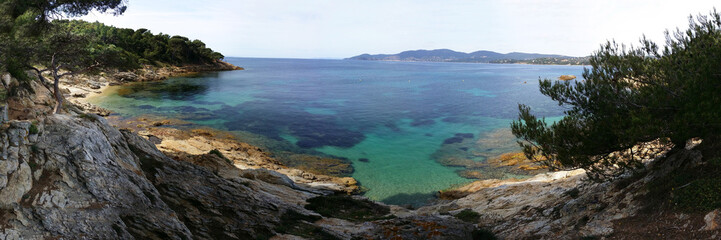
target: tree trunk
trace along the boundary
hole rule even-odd
[[[59,77],[57,73],[57,70],[53,70],[53,76],[54,80],[53,89],[56,101],[56,104],[53,111],[53,114],[59,114],[62,107],[63,99],[62,93],[60,92],[59,85]]]

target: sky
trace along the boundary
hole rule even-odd
[[[715,7],[721,7],[720,1],[684,0],[606,0],[600,1],[578,0],[403,0],[253,0],[216,0],[208,1],[186,0],[127,0],[128,9],[121,17],[110,14],[92,13],[81,18],[124,28],[146,28],[155,33],[186,36],[191,39],[199,39],[212,49],[231,57],[302,58],[345,58],[363,54],[397,53],[407,50],[444,48],[464,52],[487,50],[504,53],[515,52],[558,54],[573,56],[588,56],[607,40],[630,44],[637,43],[641,35],[663,44],[665,29],[686,29],[689,15],[708,14]]]

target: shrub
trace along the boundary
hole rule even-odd
[[[39,132],[39,130],[35,123],[32,123],[29,128],[29,134],[38,134]]]
[[[469,209],[465,209],[455,215],[455,217],[463,221],[468,222],[470,222],[474,223],[479,221],[478,220],[480,219],[480,214],[476,212]]]
[[[721,158],[712,158],[707,160],[707,164],[687,169],[676,169],[664,177],[655,179],[647,185],[649,191],[646,197],[645,197],[649,204],[646,210],[651,211],[658,208],[659,204],[669,203],[670,207],[687,212],[698,212],[721,208],[721,175],[717,174],[721,171],[721,164],[717,164]]]
[[[84,113],[80,114],[76,116],[83,119],[91,120],[90,121],[94,122],[98,120],[97,117],[94,116],[90,114]]]
[[[489,230],[485,229],[477,229],[472,231],[472,239],[475,240],[494,240],[498,239],[495,235],[494,233]]]
[[[224,156],[218,149],[214,149],[210,151],[209,150],[209,154],[215,155],[225,160],[227,163],[232,164],[234,163],[229,159]]]
[[[721,208],[721,179],[715,178],[708,178],[706,179],[699,179],[691,182],[679,188],[672,189],[672,203],[679,209],[692,211],[709,211],[717,208]]]
[[[214,150],[210,150],[209,153],[210,154],[216,155],[217,156],[221,158],[225,158],[225,156],[217,149],[212,149]]]
[[[390,212],[389,207],[379,205],[368,200],[358,200],[348,196],[342,195],[333,195],[329,196],[320,196],[307,200],[309,204],[304,207],[307,209],[312,210],[324,216],[329,217],[344,219],[352,221],[368,221],[391,218],[393,216],[387,216]]]

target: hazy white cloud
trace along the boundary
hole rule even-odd
[[[577,56],[588,55],[606,40],[613,39],[625,43],[635,43],[643,34],[662,43],[664,29],[686,28],[688,15],[706,14],[714,8],[715,1],[612,0],[606,1],[561,0],[529,1],[514,0],[494,1],[462,0],[427,1],[421,0],[367,0],[363,1],[317,0],[294,1],[289,0],[239,1],[222,0],[210,1],[171,0],[149,1],[130,0],[128,10],[122,17],[100,14],[92,14],[82,19],[128,28],[147,28],[156,33],[161,32],[173,35],[183,35],[193,39],[200,39],[215,50],[230,56],[319,58],[342,58],[364,53],[393,53],[411,49],[426,49],[447,48],[460,51],[490,50],[502,52],[514,51],[563,54]]]

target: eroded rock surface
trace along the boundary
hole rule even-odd
[[[111,127],[101,118],[90,119],[64,115],[52,115],[39,125],[42,129],[36,134],[30,134],[30,121],[14,121],[6,126],[2,133],[2,152],[0,188],[0,211],[4,216],[2,233],[8,238],[43,238],[61,236],[85,236],[89,238],[111,239],[115,238],[166,239],[216,238],[244,239],[272,235],[274,224],[280,214],[288,208],[300,208],[268,192],[256,181],[241,178],[233,179],[223,178],[204,168],[189,163],[172,160],[161,153],[148,141],[132,133],[119,131]],[[302,202],[303,195],[285,186],[273,186],[276,192],[289,192],[282,197],[296,196],[296,202]]]

